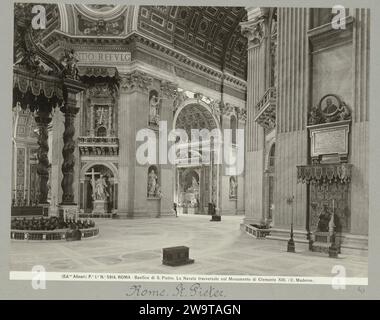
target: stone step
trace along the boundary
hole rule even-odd
[[[289,241],[290,237],[273,236],[266,236],[266,239],[272,240],[285,241]],[[299,243],[301,243],[308,244],[308,240],[306,239],[293,238],[294,242]]]
[[[175,218],[175,215],[173,214],[165,214],[163,213],[158,216],[156,215],[140,214],[129,215],[127,214],[117,214],[112,218],[117,219],[145,219],[150,218],[148,219],[155,218]]]
[[[315,252],[319,252],[329,254],[329,249],[331,245],[331,243],[321,242],[314,242],[312,245],[312,251]],[[339,249],[338,252],[339,254]]]

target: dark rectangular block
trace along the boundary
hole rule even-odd
[[[11,216],[43,216],[44,214],[44,208],[41,206],[28,206],[20,207],[22,206],[18,207],[11,207]]]
[[[221,221],[221,216],[219,215],[212,215],[212,219],[209,221]]]
[[[177,266],[189,264],[193,263],[194,261],[193,259],[189,259],[189,248],[185,246],[177,246],[175,247],[163,248],[163,258],[162,262],[164,265],[173,266]]]

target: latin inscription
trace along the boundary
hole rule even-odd
[[[131,61],[131,53],[129,52],[95,52],[89,51],[91,52],[77,52],[77,58],[79,59],[79,63],[108,63],[113,64],[129,62]]]
[[[312,133],[312,156],[315,156],[327,154],[344,154],[348,153],[348,127],[340,127],[338,128],[331,128],[323,130],[317,130]]]

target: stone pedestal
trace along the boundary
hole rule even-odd
[[[59,208],[59,217],[61,217],[65,220],[69,219],[73,219],[77,220],[79,217],[79,213],[78,206],[76,205],[60,205]]]
[[[107,211],[107,202],[104,200],[94,200],[93,203],[93,214],[105,214]]]

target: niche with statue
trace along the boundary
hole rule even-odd
[[[148,122],[149,126],[154,127],[158,127],[160,119],[161,100],[157,91],[152,89],[149,93],[149,117]]]

